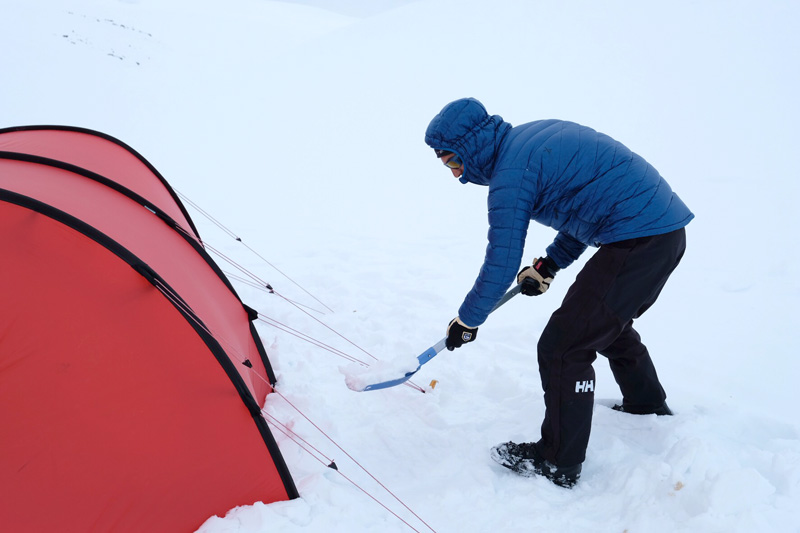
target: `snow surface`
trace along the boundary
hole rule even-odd
[[[269,262],[264,262],[192,210],[203,237],[269,282],[284,297],[325,312],[310,311],[236,281],[245,303],[332,348],[326,350],[265,323],[258,324],[280,382],[264,410],[338,465],[338,472],[276,430],[275,434],[302,496],[295,501],[242,506],[202,524],[200,533],[404,531],[469,532],[800,532],[799,303],[797,127],[800,4],[793,1],[698,1],[357,0],[280,2],[261,0],[37,0],[0,0],[1,125],[67,124],[100,130],[123,140],[150,160],[177,190],[215,216]],[[487,450],[500,441],[537,439],[544,408],[534,352],[538,335],[585,259],[559,274],[549,294],[537,299],[518,297],[488,319],[475,343],[433,359],[413,379],[427,394],[406,386],[360,394],[347,388],[344,374],[353,362],[336,351],[365,362],[409,360],[440,339],[478,272],[486,243],[485,188],[455,182],[423,143],[424,128],[446,102],[472,95],[514,125],[543,117],[581,122],[618,138],[655,165],[698,217],[688,227],[688,253],[655,307],[637,323],[667,390],[675,418],[633,417],[606,408],[620,396],[604,360],[596,361],[598,407],[581,483],[571,492],[539,479],[521,479],[493,464]],[[548,227],[531,226],[525,261],[541,254],[555,235]],[[270,264],[333,309],[329,312]]]

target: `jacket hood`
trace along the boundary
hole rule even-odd
[[[498,115],[489,115],[482,103],[473,98],[464,98],[449,103],[433,119],[426,130],[425,141],[431,148],[451,151],[459,155],[464,163],[464,171],[459,180],[463,183],[471,182],[480,185],[488,185],[494,166],[496,153],[502,140],[512,127]]]

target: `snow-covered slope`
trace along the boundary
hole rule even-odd
[[[259,0],[99,0],[4,2],[0,26],[0,125],[65,124],[98,129],[121,139],[146,156],[179,191],[208,211],[335,312],[305,314],[279,297],[236,283],[246,302],[269,316],[361,361],[415,356],[439,339],[478,272],[486,242],[485,188],[460,185],[445,172],[421,139],[429,120],[448,101],[473,95],[514,125],[539,118],[563,118],[587,124],[621,140],[656,166],[698,217],[688,226],[688,253],[655,307],[638,322],[677,415],[671,418],[631,417],[606,408],[619,394],[603,359],[596,362],[598,403],[583,478],[571,492],[537,479],[519,479],[490,462],[487,449],[500,441],[537,439],[543,408],[535,356],[537,335],[581,266],[561,272],[546,297],[515,299],[491,317],[472,346],[439,355],[414,380],[423,387],[436,378],[438,387],[424,395],[408,387],[358,394],[344,386],[348,360],[263,323],[258,326],[279,376],[278,395],[270,395],[265,410],[340,466],[334,471],[275,431],[303,498],[290,502],[245,506],[204,523],[202,533],[409,531],[793,532],[800,522],[800,416],[798,412],[800,289],[796,232],[800,176],[795,163],[800,42],[796,30],[800,9],[795,2],[720,1],[663,3],[497,0],[357,0],[282,2]],[[304,291],[193,211],[203,238],[267,280],[284,296],[320,309]],[[526,261],[540,254],[555,234],[537,225],[529,231]]]

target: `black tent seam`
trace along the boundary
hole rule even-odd
[[[13,160],[43,165],[61,169],[87,178],[99,183],[123,195],[141,205],[155,214],[193,246],[198,253],[202,254],[204,259],[231,291],[236,295],[237,299],[241,300],[230,282],[207,253],[200,243],[180,229],[180,225],[161,209],[137,193],[104,176],[84,168],[65,162],[31,154],[16,152],[0,151],[0,159]]]
[[[77,132],[98,137],[113,143],[121,147],[133,155],[143,163],[160,180],[174,200],[190,225],[192,229],[199,238],[199,233],[181,200],[168,182],[152,164],[137,151],[122,141],[110,135],[94,130],[80,127],[59,125],[30,125],[26,126],[21,126],[4,128],[0,128],[0,135],[6,132],[25,131],[44,131],[48,130]]]
[[[261,408],[253,397],[235,366],[219,343],[209,332],[200,319],[192,311],[190,315],[188,305],[181,299],[182,306],[167,297],[167,300],[178,310],[205,343],[227,375],[253,419],[265,444],[282,481],[288,497],[292,499],[300,496],[278,446],[261,412]],[[167,288],[170,293],[180,298],[169,284],[133,253],[112,238],[90,225],[67,213],[38,200],[0,187],[0,200],[37,212],[67,226],[91,239],[124,261],[161,292],[155,281]],[[145,276],[143,270],[150,274]]]
[[[187,241],[201,256],[242,305],[249,316],[249,308],[245,305],[227,277],[201,244],[186,233],[180,230],[180,226],[165,212],[135,192],[106,177],[94,172],[72,164],[36,155],[18,152],[0,151],[0,159],[14,160],[49,166],[70,172],[85,177],[110,188],[120,193],[151,211]],[[265,349],[255,329],[251,327],[251,332],[271,384],[275,384],[277,380]],[[191,220],[187,215],[187,220],[197,235]]]

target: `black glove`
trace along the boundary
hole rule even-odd
[[[534,296],[542,294],[547,291],[556,273],[560,269],[553,260],[546,256],[544,257],[535,259],[532,266],[525,267],[517,274],[517,283],[522,284],[521,290],[522,294],[529,296]]]
[[[477,335],[478,327],[472,328],[463,323],[457,316],[449,324],[447,330],[446,347],[450,352],[466,343],[474,341]]]

